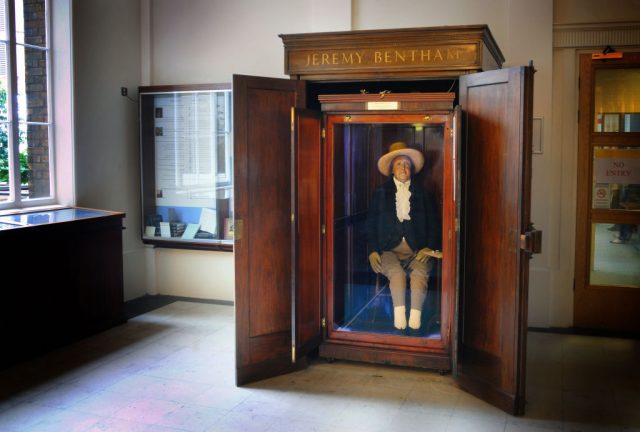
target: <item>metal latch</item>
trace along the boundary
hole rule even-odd
[[[524,233],[520,235],[520,249],[524,250],[530,254],[537,254],[541,253],[542,239],[542,231],[538,230],[534,228],[533,223],[530,223],[528,228]]]

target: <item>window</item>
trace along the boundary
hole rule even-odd
[[[49,26],[49,0],[0,0],[0,209],[51,203],[53,195],[53,178],[51,118]]]

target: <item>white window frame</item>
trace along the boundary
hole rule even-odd
[[[45,7],[45,47],[37,46],[24,43],[18,43],[16,39],[15,0],[1,0],[6,4],[5,14],[7,34],[7,38],[0,41],[7,44],[7,72],[8,80],[7,85],[8,137],[8,147],[10,169],[9,188],[10,192],[7,201],[0,201],[0,210],[45,206],[56,203],[55,145],[53,125],[52,70],[51,47],[51,0],[43,0]],[[27,49],[37,49],[45,52],[46,62],[47,112],[47,122],[20,121],[18,113],[17,94],[17,46],[21,46]],[[48,139],[49,181],[49,196],[40,198],[22,197],[21,190],[19,152],[19,138],[19,131],[21,124],[27,126],[32,125],[47,126]]]

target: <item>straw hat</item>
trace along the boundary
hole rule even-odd
[[[398,156],[406,156],[411,159],[414,169],[413,174],[418,173],[423,168],[424,162],[424,158],[421,152],[418,150],[410,148],[403,142],[398,141],[393,143],[389,147],[389,152],[380,157],[377,164],[379,170],[383,175],[388,176],[390,175],[391,162]]]

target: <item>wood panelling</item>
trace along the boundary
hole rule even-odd
[[[291,108],[304,104],[304,84],[294,81],[234,75],[233,87],[234,105],[234,176],[236,227],[240,226],[242,232],[237,233],[235,242],[236,304],[236,379],[238,384],[295,369],[291,362],[291,279],[292,275],[291,230]]]
[[[526,231],[529,224],[531,119],[532,95],[532,68],[512,68],[498,71],[492,71],[461,78],[460,101],[464,116],[463,127],[466,140],[463,177],[463,208],[461,258],[460,315],[458,361],[458,381],[462,387],[513,414],[522,413],[524,406],[524,376],[526,341],[521,335],[526,333],[526,309],[528,274],[528,254],[520,249],[520,234]]]

